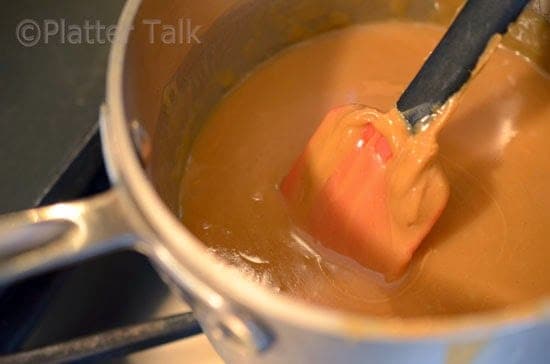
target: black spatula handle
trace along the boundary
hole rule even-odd
[[[498,33],[502,34],[506,33],[510,23],[514,22],[529,1],[525,0],[468,0],[457,17],[441,41],[397,103],[398,108],[412,127],[425,117],[430,115],[440,107],[468,81],[479,59],[491,38]]]

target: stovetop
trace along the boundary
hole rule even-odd
[[[0,214],[89,195],[107,189],[109,185],[101,160],[100,144],[97,129],[98,110],[104,96],[105,74],[109,44],[63,44],[53,37],[46,45],[43,40],[32,46],[22,44],[16,33],[23,21],[39,23],[52,20],[60,24],[81,24],[98,21],[106,25],[115,24],[125,0],[98,0],[91,2],[64,0],[0,0],[0,43],[3,49],[0,53],[0,169]],[[136,363],[181,362],[182,358],[190,362],[215,363],[220,361],[203,334],[136,354],[122,355],[138,348],[148,347],[198,333],[199,328],[183,302],[168,290],[145,258],[135,253],[119,253],[68,269],[37,278],[0,290],[0,363],[3,355],[57,344],[99,333],[101,339],[107,330],[136,325],[151,335],[141,345],[114,350],[100,358],[102,362]],[[121,328],[120,335],[108,336],[111,341],[128,332]]]
[[[134,253],[121,253],[86,263],[68,272],[61,278],[63,282],[50,300],[48,309],[36,329],[27,341],[24,348],[35,348],[53,344],[119,327],[141,323],[147,323],[156,318],[161,318],[188,312],[189,308],[176,296],[171,293],[158,277],[146,259]],[[200,335],[127,356],[107,360],[112,363],[157,363],[162,362],[166,364],[186,362],[193,363],[221,363],[205,337]]]

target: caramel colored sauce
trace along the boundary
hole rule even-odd
[[[550,133],[550,79],[524,58],[502,47],[496,50],[484,68],[468,87],[457,109],[439,136],[439,158],[451,187],[450,199],[445,212],[415,255],[407,273],[398,282],[388,283],[379,275],[302,237],[293,223],[278,186],[327,112],[336,106],[351,103],[361,103],[382,111],[389,111],[443,34],[443,27],[403,22],[386,22],[348,28],[327,34],[286,50],[258,68],[221,102],[203,128],[193,147],[182,185],[181,202],[184,223],[216,254],[237,267],[250,279],[280,292],[317,304],[376,315],[405,317],[464,313],[498,308],[539,298],[550,292]]]

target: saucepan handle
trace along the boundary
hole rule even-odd
[[[88,199],[66,203],[0,216],[0,287],[28,277],[118,250],[137,248],[136,243],[141,241],[137,232],[137,218],[131,214],[136,213],[124,203],[122,193],[115,188],[107,192]],[[235,310],[226,302],[224,298],[207,286],[197,281],[196,277],[183,270],[177,270],[173,273],[182,279],[177,288],[202,320],[208,332],[212,333],[213,338],[243,353],[257,353],[265,351],[272,342],[272,337],[264,328],[247,316],[237,315]],[[174,269],[179,266],[169,254],[165,253],[157,263],[160,268],[170,266]],[[159,252],[164,251],[162,247],[151,244],[150,248],[156,247],[157,254],[150,254],[154,261]]]
[[[122,203],[120,192],[115,188],[109,191],[84,200],[54,205],[0,216],[0,286],[5,285],[35,275],[113,251],[132,248],[137,239],[127,217],[127,212]]]

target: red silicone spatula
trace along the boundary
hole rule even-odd
[[[350,257],[362,264],[391,278],[399,276],[403,272],[415,251],[438,219],[447,202],[449,190],[443,173],[437,164],[437,133],[442,126],[433,121],[444,104],[466,84],[492,37],[506,32],[510,23],[516,20],[528,0],[471,0],[466,3],[440,43],[397,103],[397,111],[385,115],[360,105],[350,105],[336,108],[327,115],[281,185],[282,192],[310,234],[325,246]]]

